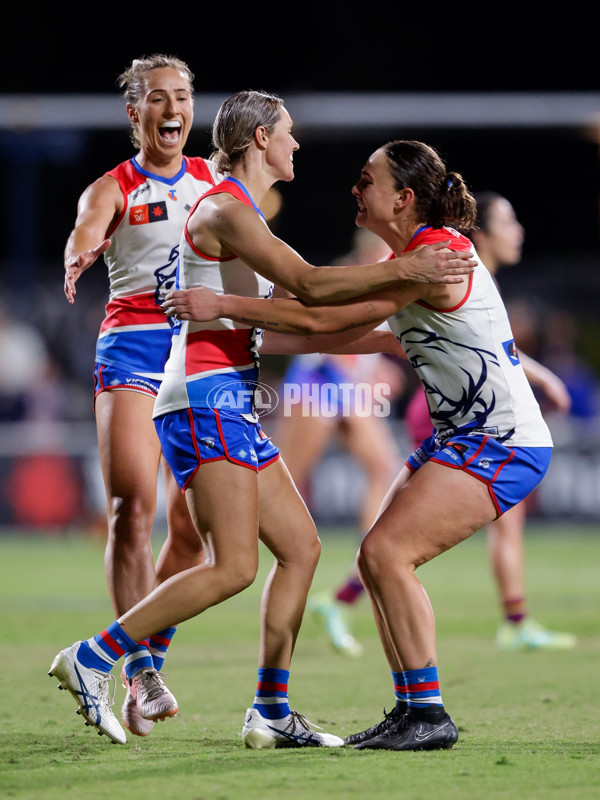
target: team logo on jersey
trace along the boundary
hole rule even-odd
[[[130,225],[140,225],[169,219],[165,201],[151,203],[131,207],[129,215],[129,221]]]
[[[514,340],[510,340],[502,343],[504,349],[509,359],[514,366],[520,363],[518,352]]]

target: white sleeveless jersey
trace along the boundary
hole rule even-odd
[[[451,435],[487,434],[510,446],[552,447],[552,440],[519,359],[507,313],[493,278],[481,261],[471,275],[465,297],[455,308],[438,309],[420,301],[411,304],[390,318],[388,322],[421,380],[427,397],[432,423],[440,440],[445,442]],[[418,232],[407,249],[452,238],[451,249],[473,252],[479,260],[470,241],[451,229],[436,230],[425,228]]]
[[[124,200],[123,212],[108,232],[112,244],[104,255],[109,277],[109,300],[97,343],[96,360],[100,363],[119,367],[127,371],[160,380],[170,348],[171,327],[160,306],[165,294],[174,287],[180,238],[187,217],[193,205],[204,192],[220,180],[214,164],[201,158],[183,157],[181,171],[172,178],[165,178],[148,172],[140,167],[135,158],[121,164],[108,173],[118,181]]]
[[[245,394],[247,401],[244,405],[243,412],[252,413],[252,396],[259,377],[259,350],[263,334],[262,330],[226,319],[219,319],[205,323],[185,321],[174,324],[171,352],[165,370],[164,378],[155,401],[154,417],[167,413],[191,407],[214,407],[215,395],[223,386],[231,386],[231,392]],[[261,276],[236,256],[221,260],[204,255],[193,245],[186,226],[182,237],[177,275],[177,288],[184,289],[201,286],[209,289],[217,294],[232,294],[254,298],[269,298],[273,291],[273,284]],[[207,192],[204,196],[227,192],[260,213],[241,184],[229,178]]]

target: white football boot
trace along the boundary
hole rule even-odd
[[[289,715],[281,719],[271,720],[262,717],[257,709],[249,708],[246,713],[246,717],[242,732],[242,740],[246,748],[253,749],[266,749],[290,747],[337,747],[345,745],[343,739],[333,734],[321,733],[313,730],[314,726],[302,715],[295,711],[291,711]]]
[[[77,704],[77,713],[83,717],[86,723],[96,728],[99,734],[106,734],[114,743],[126,744],[126,735],[111,709],[113,702],[109,689],[109,682],[113,682],[113,697],[115,680],[111,674],[86,667],[78,660],[77,655],[81,642],[77,642],[59,653],[55,657],[48,674],[59,679],[58,689],[69,690]]]
[[[176,715],[178,711],[178,705],[176,699],[163,682],[161,674],[156,669],[147,667],[142,669],[134,675],[131,681],[132,692],[135,696],[138,709],[142,717],[149,721],[163,720]]]
[[[138,708],[136,694],[136,683],[127,679],[124,668],[121,674],[123,685],[126,690],[126,696],[121,711],[121,717],[126,728],[133,734],[142,737],[149,735],[155,725],[154,721],[145,719]]]

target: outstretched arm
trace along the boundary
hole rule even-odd
[[[367,265],[317,267],[305,261],[299,254],[280,239],[274,236],[253,210],[231,196],[220,194],[203,200],[187,222],[187,230],[195,246],[202,252],[212,257],[220,258],[235,254],[258,273],[310,304],[339,302],[384,288],[396,286],[401,282],[436,283],[463,283],[464,275],[472,272],[477,263],[469,253],[448,250],[449,241],[423,247],[396,258]]]
[[[199,287],[171,292],[166,297],[162,307],[166,314],[175,316],[179,319],[200,322],[226,318],[251,326],[282,333],[304,336],[345,332],[367,326],[374,327],[403,307],[417,299],[421,293],[417,283],[408,288],[375,292],[340,304],[309,306],[297,299],[260,299],[231,295],[217,295],[206,289]]]
[[[397,339],[390,331],[370,330],[365,333],[363,328],[356,328],[346,333],[305,336],[278,333],[266,330],[260,350],[262,354],[294,355],[311,353],[346,354],[371,354],[382,353],[391,354],[401,358],[407,358]]]
[[[65,248],[64,259],[65,276],[64,291],[68,301],[74,303],[76,292],[75,284],[83,272],[89,268],[110,246],[110,240],[105,237],[112,222],[122,208],[122,198],[116,181],[112,177],[103,176],[85,190],[78,203],[78,210],[75,226],[69,237]]]

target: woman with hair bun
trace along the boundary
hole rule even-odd
[[[416,575],[417,568],[462,541],[516,505],[540,483],[549,465],[552,441],[516,351],[507,313],[490,272],[481,263],[463,284],[448,285],[403,284],[338,304],[311,306],[293,299],[252,300],[232,295],[213,294],[201,289],[170,293],[164,305],[171,312],[192,320],[230,319],[286,334],[312,337],[377,326],[385,319],[424,386],[433,432],[407,460],[386,496],[377,518],[361,544],[357,559],[359,571],[371,602],[380,639],[391,670],[396,704],[381,722],[344,740],[360,749],[415,750],[451,748],[458,739],[457,728],[443,705],[438,673],[434,613],[427,595]],[[459,173],[449,172],[436,151],[422,142],[398,140],[380,147],[369,157],[352,192],[358,203],[356,223],[381,237],[395,254],[414,252],[429,244],[450,240],[452,249],[475,254],[471,241],[457,230],[470,231],[476,220],[476,204]],[[360,344],[347,344],[347,353]]]
[[[526,503],[519,503],[487,525],[488,553],[503,616],[495,638],[496,647],[503,652],[570,649],[576,645],[576,637],[569,633],[552,631],[539,624],[530,614],[525,587],[525,543]],[[470,235],[481,260],[494,279],[502,266],[516,266],[521,260],[524,232],[511,203],[505,196],[493,191],[474,192],[477,208],[476,226]],[[568,390],[562,380],[549,369],[519,349],[519,358],[528,380],[550,406],[563,414],[568,413],[571,402]],[[406,428],[415,447],[431,432],[431,422],[426,396],[420,386],[407,404],[405,416]]]

